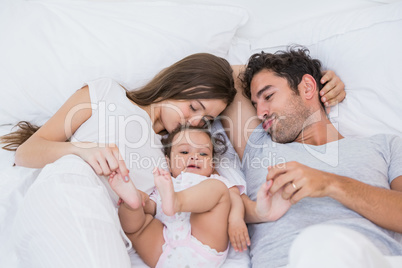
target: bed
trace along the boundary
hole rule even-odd
[[[347,96],[343,102],[331,109],[329,117],[343,136],[365,136],[380,133],[387,133],[402,136],[402,86],[400,82],[402,67],[402,1],[374,1],[352,0],[330,1],[308,0],[304,1],[192,0],[147,1],[129,0],[36,0],[29,1],[15,0],[0,0],[0,135],[9,133],[17,122],[24,120],[41,125],[57,110],[72,93],[87,81],[102,77],[111,77],[129,89],[138,88],[164,67],[192,53],[207,52],[226,58],[232,65],[241,65],[246,63],[249,56],[256,52],[274,52],[285,48],[290,44],[300,44],[309,47],[312,56],[321,60],[325,69],[333,69],[345,83]],[[18,257],[13,253],[11,232],[14,217],[24,196],[40,170],[20,168],[13,168],[13,152],[0,150],[0,263],[0,267],[17,267]],[[250,267],[247,251],[241,254],[231,251],[224,267]],[[133,267],[146,267],[132,250],[130,254]]]

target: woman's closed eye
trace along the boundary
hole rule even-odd
[[[190,108],[193,112],[197,112],[201,110],[205,110],[206,109],[204,105],[201,101],[197,100],[190,102]]]
[[[194,112],[198,111],[197,110],[191,103],[190,105],[190,109]]]

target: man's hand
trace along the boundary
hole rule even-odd
[[[332,174],[308,167],[297,162],[287,162],[287,163],[271,167],[269,167],[269,171],[267,176],[267,180],[273,180],[273,184],[270,189],[270,193],[274,193],[282,189],[282,197],[294,204],[306,197],[322,197],[329,196],[331,190],[332,178],[337,175]]]

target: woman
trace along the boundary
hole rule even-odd
[[[121,229],[115,209],[117,198],[108,187],[107,180],[98,175],[108,175],[119,168],[124,177],[131,178],[139,190],[149,193],[153,186],[152,168],[161,165],[163,160],[159,135],[172,131],[182,124],[202,125],[218,116],[233,100],[236,93],[233,83],[232,70],[227,61],[209,54],[195,54],[184,59],[165,69],[139,91],[127,92],[115,82],[109,79],[102,79],[91,82],[71,96],[55,115],[16,150],[15,165],[36,168],[45,167],[25,196],[24,203],[17,216],[14,233],[19,264],[24,267],[130,267],[130,261],[125,249],[124,234]],[[325,91],[337,96],[343,89],[341,81],[334,86],[330,82]],[[7,140],[18,144],[18,134],[12,134]],[[332,72],[325,78],[331,81],[340,81]]]

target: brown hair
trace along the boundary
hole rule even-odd
[[[234,86],[234,82],[232,74],[232,69],[230,65],[225,59],[206,53],[197,53],[189,56],[179,61],[167,68],[163,70],[158,74],[146,85],[138,90],[127,92],[127,96],[138,105],[145,106],[168,99],[184,100],[195,99],[221,99],[228,105],[232,102],[236,93]]]
[[[177,128],[170,133],[166,136],[162,138],[161,142],[163,146],[164,155],[170,158],[171,150],[173,145],[173,141],[175,137],[178,134],[184,131],[189,130],[194,130],[206,133],[209,137],[211,140],[213,147],[213,157],[217,154],[221,154],[225,153],[227,149],[226,140],[223,134],[218,132],[218,133],[211,134],[210,130],[208,128],[202,127],[193,126],[189,125],[185,125]]]
[[[26,121],[21,121],[14,127],[16,127],[20,128],[18,130],[5,135],[4,136],[0,136],[0,143],[7,144],[2,147],[2,149],[10,151],[14,151],[31,136],[39,129],[39,127],[30,123]]]
[[[218,99],[222,100],[228,105],[232,102],[236,94],[231,66],[225,59],[206,53],[199,53],[188,56],[183,59],[164,69],[159,73],[147,84],[138,90],[131,91],[127,91],[126,96],[140,106],[145,106],[168,99],[182,100],[201,99]],[[7,144],[1,148],[11,151],[14,151],[34,133],[40,128],[25,121],[21,121],[16,126],[20,128],[16,131],[1,137],[0,136],[0,143]]]

